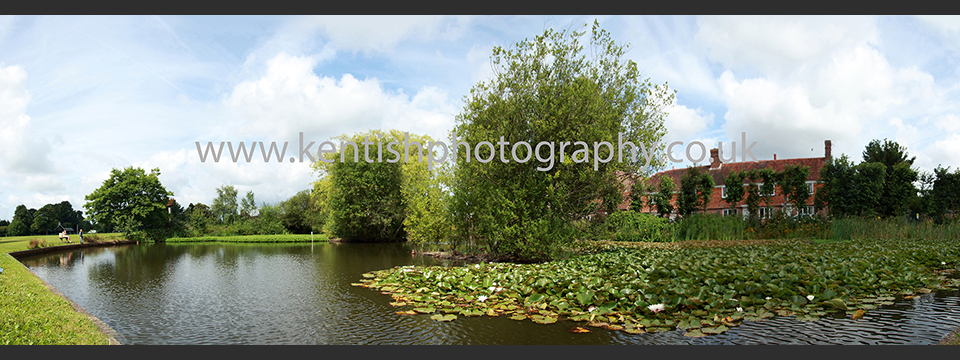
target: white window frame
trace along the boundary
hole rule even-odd
[[[776,187],[775,185],[772,191],[773,191],[771,194],[767,195],[765,195],[761,193],[761,196],[766,196],[771,197],[776,196]],[[757,184],[759,192],[764,183],[759,183]]]

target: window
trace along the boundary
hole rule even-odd
[[[762,194],[761,192],[761,196],[771,196],[769,197],[775,196],[775,185],[774,187],[769,194]],[[760,184],[757,184],[758,188],[758,191],[762,191],[763,185],[763,183],[758,183]]]
[[[811,195],[814,194],[814,184],[813,182],[809,182],[807,183],[808,187],[808,190]]]
[[[733,216],[737,214],[737,213],[736,209],[723,209],[722,214],[724,216]]]
[[[801,215],[814,215],[814,207],[812,206],[806,206],[802,208],[801,209]]]
[[[772,208],[762,207],[761,206],[758,210],[758,214],[760,219],[764,219],[769,218],[772,214]]]
[[[727,197],[726,192],[726,186],[721,186],[721,198],[724,199]]]

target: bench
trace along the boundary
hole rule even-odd
[[[72,243],[70,240],[68,235],[65,235],[61,233],[62,234],[58,234],[60,241],[63,242],[65,238],[67,242]]]

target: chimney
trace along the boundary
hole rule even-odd
[[[710,150],[711,158],[710,170],[711,169],[718,169],[722,166],[722,162],[720,160],[719,156],[719,152],[717,148],[715,148]]]
[[[777,158],[776,154],[773,154],[773,160],[777,160]]]
[[[832,148],[831,140],[825,140],[825,161],[830,161],[832,157],[831,154],[831,146]]]

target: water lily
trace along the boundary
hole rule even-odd
[[[769,300],[773,299],[771,298],[773,297],[767,297],[764,299]]]
[[[595,311],[596,308],[594,306],[590,306],[588,309],[588,312],[591,312]]]
[[[941,262],[941,265],[946,265],[946,262]]]
[[[737,307],[736,310],[738,312],[743,312],[743,311],[742,307]]]
[[[811,294],[812,295],[808,295],[805,297],[809,300],[807,301],[813,301],[813,300],[815,296]]]
[[[488,297],[484,295],[479,295],[481,296],[478,296],[477,300],[481,302],[484,302]]]
[[[475,266],[474,267],[478,269],[480,268],[480,265],[479,264],[475,264]]]
[[[495,292],[497,288],[495,287],[489,287],[489,291],[491,292]]]
[[[664,310],[665,308],[665,304],[661,303],[659,304],[649,305],[648,308],[651,311],[656,314]]]

